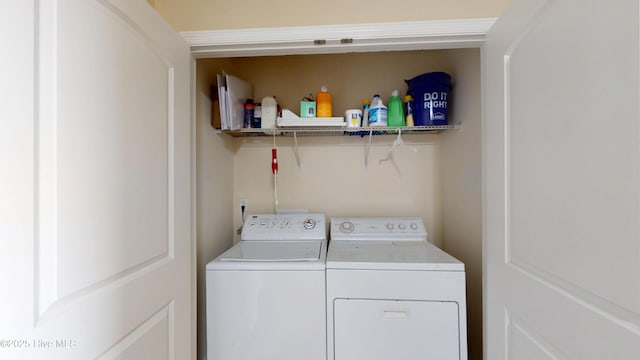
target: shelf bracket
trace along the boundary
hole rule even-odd
[[[294,130],[293,132],[294,136],[294,152],[298,168],[299,170],[301,166],[301,165],[299,153],[299,150],[297,138],[297,131]]]
[[[365,141],[364,156],[364,166],[366,170],[368,167],[368,161],[370,146],[371,146],[372,136],[373,131],[371,128],[369,131],[368,141],[366,143]]]

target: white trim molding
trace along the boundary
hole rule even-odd
[[[181,33],[189,45],[195,58],[219,58],[224,57],[335,53],[401,50],[436,49],[480,47],[484,43],[487,32],[496,20],[495,18],[479,18],[473,19],[376,23],[337,25],[241,29],[229,30],[189,31]]]

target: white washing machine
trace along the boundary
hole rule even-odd
[[[427,241],[427,233],[422,220],[418,218],[331,218],[330,240],[327,258],[327,345],[328,360],[411,360],[422,359],[455,360],[467,359],[467,343],[465,273],[464,264]]]
[[[296,359],[326,360],[326,313],[325,268],[327,241],[325,216],[321,214],[266,214],[249,216],[242,229],[241,241],[206,265],[206,279],[207,355],[209,360],[273,360]]]

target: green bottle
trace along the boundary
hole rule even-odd
[[[393,90],[390,98],[388,104],[388,111],[387,116],[388,126],[406,126],[405,117],[404,115],[402,99],[400,98],[398,90]]]

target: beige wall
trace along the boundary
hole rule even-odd
[[[297,168],[292,139],[277,139],[279,163],[278,188],[279,209],[306,209],[327,214],[327,218],[341,216],[419,216],[425,220],[430,239],[442,247],[442,215],[441,148],[436,135],[404,136],[404,142],[412,145],[394,150],[392,161],[380,162],[386,155],[396,137],[377,138],[370,151],[368,168],[364,166],[365,139],[355,138],[306,137],[298,139],[301,162],[301,167]],[[234,163],[234,199],[249,198],[251,212],[273,212],[275,208],[274,202],[273,179],[270,170],[271,150],[273,141],[268,138],[264,138],[259,141],[249,140],[239,140]]]
[[[368,168],[364,166],[365,139],[357,137],[298,137],[301,168],[295,162],[293,138],[276,138],[280,165],[278,188],[280,209],[303,208],[333,216],[419,216],[423,218],[429,231],[429,239],[464,262],[467,268],[470,359],[482,359],[482,229],[480,133],[481,104],[480,81],[480,49],[369,53],[299,56],[199,60],[199,73],[206,72],[211,80],[217,71],[225,70],[254,84],[254,98],[259,99],[266,95],[276,95],[283,107],[299,112],[298,103],[301,97],[326,84],[333,95],[336,115],[351,107],[359,107],[363,98],[378,91],[386,102],[392,89],[407,90],[403,80],[428,71],[442,70],[451,73],[455,83],[451,119],[464,125],[461,129],[440,134],[403,135],[404,142],[409,145],[394,152],[393,161],[380,162],[390,148],[396,136],[374,137],[368,160]],[[274,138],[231,138],[225,134],[211,135],[211,129],[204,127],[211,141],[224,142],[224,148],[207,150],[201,161],[213,170],[221,156],[229,156],[219,170],[225,173],[226,182],[208,185],[229,191],[216,200],[217,207],[233,214],[233,226],[225,225],[225,244],[229,243],[233,230],[240,226],[239,198],[249,198],[249,212],[273,212],[275,208],[273,196],[273,180],[270,170],[271,150]],[[217,245],[201,245],[223,250],[222,240],[205,237],[198,242],[217,241]],[[198,217],[212,226],[209,213]],[[199,197],[199,201],[209,202],[214,200]]]
[[[196,83],[196,153],[197,231],[197,278],[198,288],[197,299],[198,359],[202,359],[206,342],[205,293],[205,265],[232,244],[232,227],[233,217],[229,209],[232,201],[233,177],[233,160],[232,141],[227,137],[219,136],[210,125],[211,111],[209,88],[214,81],[207,72],[198,68]]]
[[[432,242],[442,246],[442,182],[440,138],[434,135],[403,136],[408,146],[394,152],[393,161],[380,162],[386,155],[396,137],[374,137],[366,169],[364,163],[365,139],[357,137],[302,137],[298,139],[301,167],[297,167],[294,154],[293,139],[277,138],[276,144],[279,152],[280,171],[278,181],[279,209],[302,208],[325,213],[329,216],[391,216],[390,212],[398,216],[415,215],[426,220]],[[316,92],[325,84],[333,96],[334,115],[339,116],[348,108],[360,108],[363,99],[379,92],[386,103],[392,89],[407,90],[404,81],[424,72],[438,69],[454,73],[455,69],[446,61],[451,54],[474,54],[477,50],[458,51],[429,51],[362,53],[304,56],[284,56],[234,59],[224,70],[253,83],[256,102],[268,95],[275,95],[282,107],[299,113],[299,101],[305,95]],[[240,227],[239,198],[248,198],[250,212],[271,212],[275,210],[273,195],[273,181],[270,170],[272,138],[236,138],[234,142],[234,225]],[[221,69],[218,59],[201,60],[204,69],[209,64],[215,69]]]
[[[499,16],[510,0],[411,0],[399,2],[375,0],[361,1],[326,0],[322,1],[311,1],[307,0],[297,1],[290,0],[284,1],[280,0],[267,2],[261,1],[183,0],[149,0],[159,13],[178,31],[230,29],[297,26],[383,22],[434,20],[494,17]]]
[[[481,75],[479,50],[460,56],[450,53],[446,60],[455,70],[454,77],[458,82],[454,95],[456,104],[451,115],[453,119],[463,119],[463,128],[443,133],[441,137],[442,146],[443,206],[443,249],[465,263],[467,274],[468,319],[469,329],[468,333],[470,359],[482,359],[482,205],[481,110]]]

